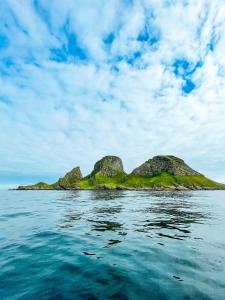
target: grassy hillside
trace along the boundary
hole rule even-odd
[[[43,182],[39,182],[39,183],[33,185],[23,186],[19,186],[18,189],[21,190],[29,190],[44,189],[42,190],[51,189],[55,189],[55,185],[53,184],[48,184]]]
[[[175,188],[180,189],[184,188],[195,189],[206,188],[219,189],[225,188],[225,185],[215,182],[205,177],[200,175],[194,176],[174,176],[169,174],[163,171],[160,175],[151,177],[145,177],[137,175],[127,175],[123,173],[119,173],[113,177],[108,177],[104,176],[100,173],[98,173],[93,177],[87,177],[82,179],[76,183],[76,187],[83,189],[108,188],[112,188],[145,189],[168,189]]]
[[[213,181],[201,175],[197,176],[175,176],[164,172],[159,175],[151,177],[145,177],[137,175],[127,175],[123,173],[118,173],[116,176],[110,177],[105,176],[100,173],[96,173],[94,177],[86,177],[78,181],[74,182],[68,182],[62,187],[57,184],[48,184],[41,182],[40,183],[24,187],[19,187],[19,189],[26,189],[30,190],[35,189],[117,189],[151,189],[155,190],[160,189],[164,190],[175,189],[181,190],[184,189],[225,189],[225,185]]]

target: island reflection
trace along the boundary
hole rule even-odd
[[[75,226],[84,226],[86,234],[91,234],[95,232],[107,232],[110,238],[109,232],[120,235],[132,234],[136,232],[150,237],[183,239],[191,236],[191,225],[195,223],[202,223],[211,216],[206,209],[200,206],[194,200],[194,192],[163,192],[129,191],[96,191],[76,191],[73,195],[63,196],[63,198],[74,202],[63,217],[61,227],[66,228],[71,228]],[[82,202],[77,201],[82,193]]]

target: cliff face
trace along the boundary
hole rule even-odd
[[[71,172],[66,173],[66,175],[62,178],[60,178],[56,184],[56,187],[58,184],[59,188],[66,189],[74,186],[75,187],[76,182],[82,179],[82,174],[80,168],[81,167],[75,167],[75,168],[70,171]]]
[[[183,190],[214,189],[225,189],[225,185],[218,183],[207,178],[190,167],[181,159],[170,155],[165,156],[156,156],[150,159],[135,169],[131,174],[127,174],[124,172],[122,160],[116,156],[106,156],[94,164],[94,168],[90,175],[83,178],[79,167],[74,168],[63,177],[53,184],[47,184],[42,182],[28,186],[21,186],[17,189],[27,190],[38,189],[135,189],[140,190],[144,189],[153,190]]]
[[[123,168],[123,164],[121,159],[119,157],[115,156],[105,156],[100,160],[96,162],[94,166],[94,170],[91,172],[90,176],[93,176],[98,173],[101,173],[103,176],[112,177],[118,174],[118,173],[122,173],[124,172]]]
[[[174,156],[169,155],[167,156],[156,156],[151,159],[150,159],[137,168],[133,170],[132,174],[134,175],[138,175],[148,177],[156,176],[162,173],[162,172],[166,172],[172,175],[177,176],[189,176],[202,175],[191,168],[181,159]]]

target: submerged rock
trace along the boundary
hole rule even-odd
[[[162,172],[166,172],[172,175],[177,176],[189,176],[202,175],[191,168],[181,159],[174,156],[169,155],[167,156],[156,156],[151,159],[150,159],[137,168],[132,171],[133,176],[134,175],[138,175],[148,177],[156,176],[161,174]]]

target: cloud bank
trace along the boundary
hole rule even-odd
[[[123,160],[127,171],[131,170],[139,164],[157,154],[174,154],[184,159],[198,170],[213,178],[225,181],[225,54],[225,4],[223,0],[189,0],[166,0],[162,1],[150,0],[55,0],[51,1],[41,0],[7,0],[0,3],[1,23],[0,32],[0,182],[16,181],[26,183],[41,179],[52,181],[76,165],[80,165],[84,174],[90,172],[95,161],[108,154],[119,155]]]

